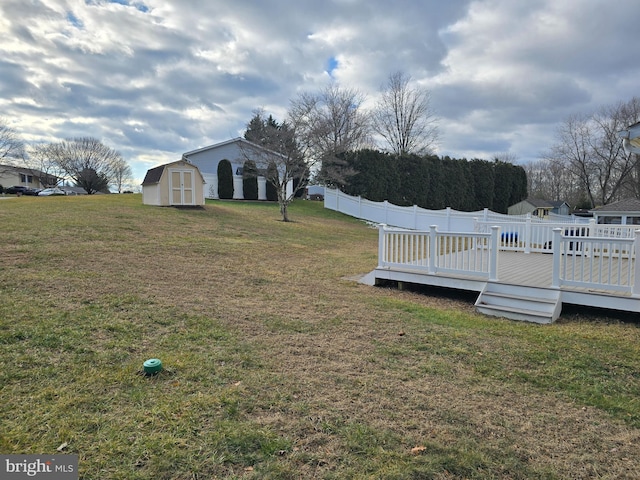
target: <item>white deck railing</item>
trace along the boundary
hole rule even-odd
[[[406,268],[423,272],[427,274],[450,273],[498,282],[498,259],[500,250],[514,250],[519,240],[500,231],[500,226],[493,226],[490,233],[439,232],[436,226],[431,226],[428,231],[394,229],[383,225],[379,229],[379,268]],[[553,229],[549,245],[545,250],[553,254],[552,288],[572,287],[640,294],[640,269],[634,268],[640,241],[640,230],[636,230],[632,238],[622,238],[626,230],[618,229],[619,237],[592,237],[576,234],[581,232],[569,230],[564,226]],[[518,250],[525,251],[519,246]]]
[[[640,230],[636,230],[633,238],[593,237],[573,237],[564,235],[561,228],[556,228],[554,232],[552,287],[572,286],[598,290],[609,290],[634,294],[640,294],[640,269],[636,268],[637,249],[640,244]]]
[[[497,280],[497,270],[498,226],[491,233],[447,232],[438,232],[436,226],[432,225],[428,231],[423,231],[392,229],[382,224],[379,230],[379,267],[390,267],[409,268],[423,271],[428,274],[447,273],[452,273],[492,280]]]
[[[488,233],[492,226],[500,226],[501,230],[500,245],[500,250],[519,251],[527,253],[535,252],[552,253],[553,249],[554,230],[560,228],[564,236],[573,237],[634,238],[639,225],[606,225],[596,224],[592,218],[588,224],[555,223],[545,222],[540,222],[531,218],[524,222],[512,221],[491,222],[475,218],[474,231],[481,233]]]

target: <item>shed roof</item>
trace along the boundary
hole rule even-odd
[[[157,183],[160,181],[163,172],[166,165],[162,165],[148,170],[142,183],[142,185]]]
[[[148,170],[142,183],[143,186],[146,185],[156,184],[160,182],[163,173],[166,168],[181,163],[183,163],[192,167],[197,170],[201,177],[202,178],[200,171],[197,166],[192,164],[188,161],[183,159],[178,161],[158,166]]]
[[[629,198],[631,199],[626,199],[606,205],[597,208],[590,211],[599,214],[606,212],[640,212],[640,200],[635,198]]]

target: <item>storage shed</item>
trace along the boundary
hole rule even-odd
[[[530,214],[542,218],[547,218],[553,207],[551,203],[545,200],[539,199],[529,198],[508,207],[508,215],[523,215]]]
[[[148,170],[142,184],[143,204],[162,206],[204,206],[204,179],[198,167],[184,160],[174,162],[159,166]]]

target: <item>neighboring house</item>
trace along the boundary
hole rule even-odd
[[[552,203],[545,200],[529,198],[508,207],[508,215],[522,215],[531,214],[532,216],[536,216],[540,218],[545,218],[549,216],[549,213],[553,210],[554,206]]]
[[[249,159],[253,160],[260,171],[263,167],[260,153],[265,153],[269,155],[281,155],[239,137],[184,153],[183,158],[199,168],[206,182],[205,193],[205,198],[218,198],[218,164],[223,160],[228,160],[232,166],[234,190],[233,199],[244,199],[242,174],[245,162]],[[258,199],[267,200],[266,185],[266,177],[259,175],[258,180]],[[292,193],[292,185],[288,185],[288,194]]]
[[[162,206],[203,206],[205,201],[204,191],[205,181],[198,167],[185,160],[181,160],[153,168],[148,170],[142,184],[143,204]]]
[[[640,200],[634,198],[623,200],[599,207],[595,209],[591,210],[597,224],[630,225],[640,225]]]
[[[570,214],[570,205],[563,201],[550,201],[549,203],[551,204],[553,208],[552,207],[551,213],[558,215],[567,216],[571,215]]]
[[[630,126],[625,130],[618,132],[618,135],[623,138],[623,142],[625,150],[631,153],[640,154],[640,121]]]
[[[0,184],[5,188],[19,185],[28,187],[34,189],[41,189],[56,185],[61,179],[53,175],[47,174],[41,171],[24,167],[20,167],[8,165],[0,165]]]

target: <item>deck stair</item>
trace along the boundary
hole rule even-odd
[[[477,311],[486,315],[501,317],[517,320],[546,324],[552,323],[559,317],[562,305],[561,300],[561,290],[503,284],[488,282],[475,303]]]

